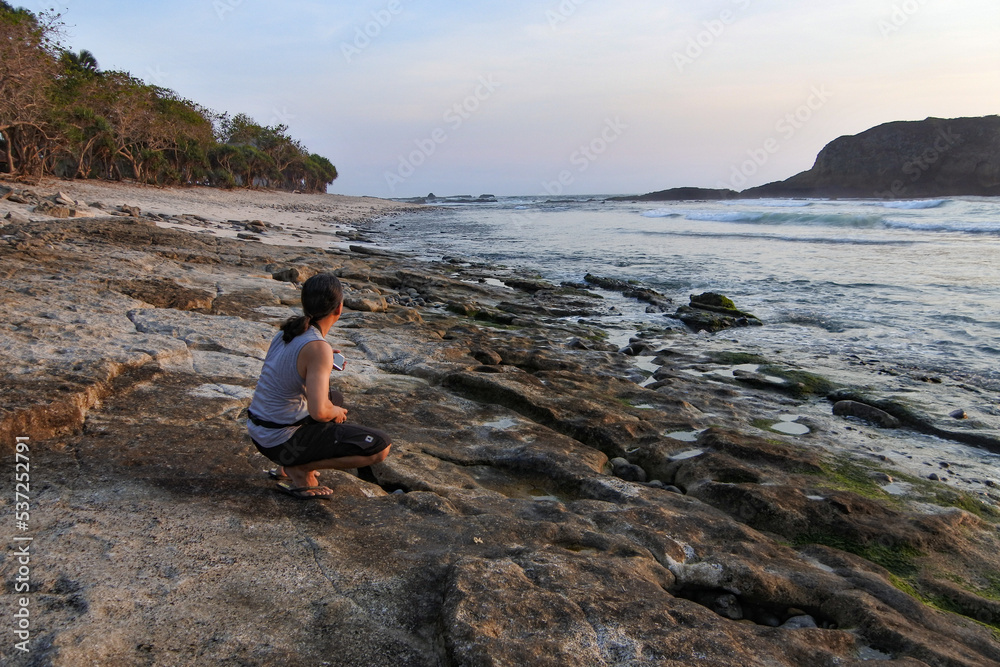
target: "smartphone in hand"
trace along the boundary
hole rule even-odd
[[[345,362],[346,360],[343,354],[336,352],[333,359],[333,367],[335,370],[342,371],[344,370]]]

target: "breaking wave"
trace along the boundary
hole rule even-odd
[[[696,211],[683,213],[686,219],[693,221],[772,225],[787,225],[866,228],[877,228],[883,224],[885,218],[880,215],[873,215],[830,213],[817,214],[793,212],[721,211]]]
[[[891,209],[916,210],[920,210],[938,208],[949,202],[949,200],[943,199],[938,200],[902,201],[892,201],[883,203],[882,206]]]

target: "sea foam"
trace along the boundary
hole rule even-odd
[[[884,221],[883,216],[834,213],[819,214],[792,212],[723,211],[697,211],[685,213],[685,217],[692,221],[776,225],[795,225],[829,227],[878,228]]]
[[[983,235],[1000,235],[1000,223],[953,221],[921,222],[912,220],[885,219],[884,224],[886,228],[895,229],[902,229],[914,231],[974,234]]]
[[[772,208],[804,208],[813,206],[814,201],[804,200],[783,200],[777,199],[775,200],[736,200],[729,202],[723,202],[727,205],[744,206],[756,206]]]
[[[655,209],[642,213],[642,217],[653,218],[660,218],[681,217],[682,214],[676,212],[670,209]]]
[[[891,201],[883,203],[883,207],[891,209],[916,210],[931,209],[941,207],[950,200],[940,199],[942,200],[927,200],[905,201]]]

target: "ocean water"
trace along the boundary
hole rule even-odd
[[[721,335],[749,346],[848,360],[866,359],[938,375],[1000,393],[1000,199],[968,198],[904,201],[824,200],[741,200],[721,202],[614,203],[597,196],[548,200],[530,197],[502,197],[497,204],[448,205],[379,222],[379,243],[437,261],[447,255],[523,268],[554,282],[581,281],[586,273],[641,282],[684,304],[691,293],[721,292],[766,322],[766,327],[727,331]],[[609,326],[679,323],[645,311],[645,305],[622,300],[623,315],[608,320]]]

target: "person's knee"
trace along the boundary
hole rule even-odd
[[[377,453],[372,456],[372,465],[384,461],[388,456],[391,448],[391,444],[384,449]]]

